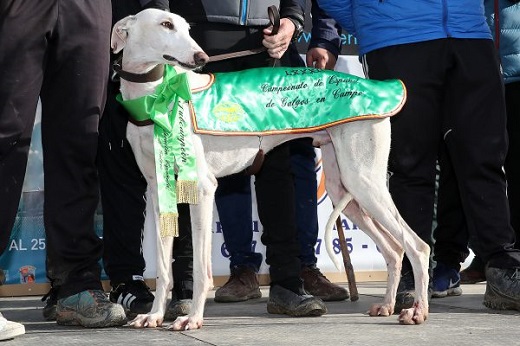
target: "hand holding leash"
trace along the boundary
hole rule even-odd
[[[280,59],[287,49],[292,40],[296,28],[292,21],[287,18],[280,19],[279,16],[278,11],[275,6],[271,6],[268,10],[272,25],[269,27],[264,29],[264,39],[262,43],[271,57],[276,59]]]
[[[239,51],[237,52],[227,53],[211,56],[209,62],[214,62],[228,59],[256,54],[260,53],[266,50],[267,48],[266,46],[262,46],[257,48]],[[266,35],[275,35],[278,33],[280,26],[280,18],[278,10],[276,6],[273,5],[268,8],[268,15],[270,20],[269,33]]]

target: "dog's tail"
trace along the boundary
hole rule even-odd
[[[327,253],[338,271],[342,270],[341,264],[334,252],[332,244],[332,231],[338,217],[340,217],[341,212],[345,209],[348,204],[353,198],[353,197],[350,193],[346,193],[340,200],[338,204],[334,207],[326,225],[324,237],[325,239],[326,249]],[[342,229],[337,231],[343,231]]]

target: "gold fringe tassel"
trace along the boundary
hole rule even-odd
[[[160,216],[160,236],[163,237],[169,236],[178,237],[179,235],[178,228],[178,213],[161,213]]]
[[[177,194],[177,203],[181,203],[198,204],[198,186],[197,181],[185,180],[178,180],[176,184]]]

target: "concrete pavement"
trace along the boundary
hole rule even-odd
[[[44,321],[41,314],[43,305],[39,297],[0,298],[0,310],[8,319],[24,323],[26,330],[26,335],[0,344],[8,346],[27,345],[49,346],[54,345],[186,345],[216,345],[220,346],[233,345],[293,345],[297,346],[324,345],[409,345],[433,346],[520,345],[520,311],[492,311],[481,305],[486,284],[463,285],[463,296],[431,300],[429,319],[424,324],[416,326],[402,326],[397,323],[397,316],[375,318],[363,314],[371,304],[380,300],[384,293],[385,283],[377,282],[358,283],[360,298],[357,302],[326,302],[329,313],[321,317],[297,318],[268,314],[266,310],[268,287],[262,287],[263,298],[247,302],[222,304],[213,302],[214,291],[211,291],[206,306],[206,316],[203,328],[199,330],[180,332],[174,332],[161,329],[138,330],[127,327],[100,329],[87,329],[79,327],[62,327],[53,322]]]

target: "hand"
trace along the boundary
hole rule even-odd
[[[267,27],[263,30],[264,36],[262,43],[267,49],[268,54],[273,58],[280,59],[285,52],[288,48],[291,42],[293,34],[296,28],[293,22],[286,18],[280,18],[280,27],[278,33],[275,35],[270,35],[272,31],[272,26]]]
[[[308,67],[313,67],[321,69],[326,69],[333,70],[336,64],[336,59],[334,55],[330,52],[324,48],[315,47],[308,50],[306,56],[306,63]]]

